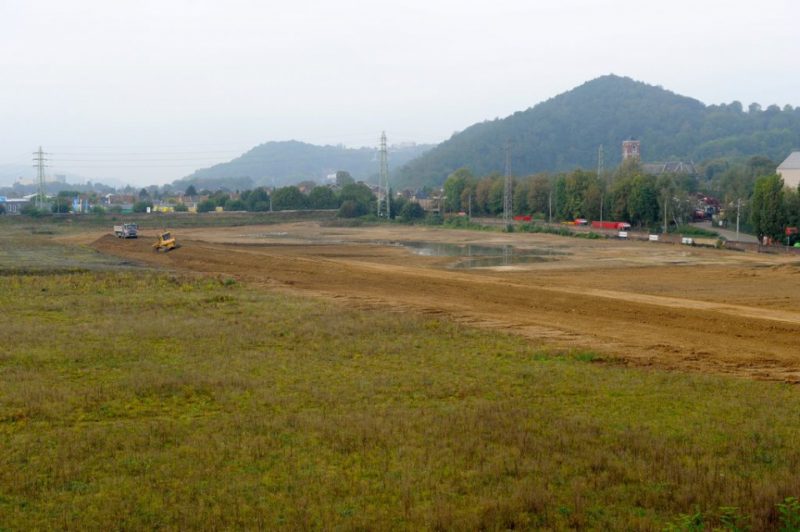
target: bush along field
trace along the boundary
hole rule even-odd
[[[163,273],[128,271],[0,275],[0,312],[4,317],[0,367],[0,529],[190,529],[253,528],[276,529],[442,529],[575,528],[649,530],[658,529],[792,529],[800,517],[800,393],[790,385],[619,367],[590,352],[559,353],[498,332],[481,331],[427,317],[363,310],[257,290],[228,279],[178,277]]]

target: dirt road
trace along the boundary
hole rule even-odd
[[[585,240],[542,235],[483,233],[402,227],[354,228],[323,228],[311,222],[281,226],[191,229],[177,235],[183,247],[166,255],[151,252],[149,238],[123,241],[105,235],[92,244],[102,252],[168,268],[236,277],[256,285],[337,299],[354,306],[389,308],[440,315],[477,326],[504,329],[550,347],[588,349],[631,364],[800,382],[800,263],[795,259],[660,244]],[[538,255],[535,261],[478,269],[454,269],[465,257],[420,255],[396,244],[404,242],[450,244],[469,250],[471,245],[513,245],[516,255],[527,250]]]

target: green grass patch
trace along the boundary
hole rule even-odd
[[[549,352],[511,335],[474,329],[440,320],[387,312],[362,312],[327,303],[255,290],[242,283],[134,271],[0,276],[0,314],[4,316],[0,371],[0,526],[11,529],[242,529],[447,529],[572,528],[650,530],[700,521],[709,529],[737,519],[755,529],[774,529],[794,510],[800,489],[800,395],[797,387],[738,379],[632,369],[606,364],[593,351]]]
[[[694,226],[686,224],[676,227],[670,231],[680,234],[684,236],[691,236],[711,238],[719,238],[719,233],[717,232]]]
[[[518,226],[517,230],[521,232],[534,233],[539,233],[552,234],[560,236],[579,238],[590,239],[592,240],[597,239],[606,238],[606,236],[592,231],[577,231],[565,226],[555,226],[536,223],[523,223]]]

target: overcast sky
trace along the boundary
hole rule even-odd
[[[800,105],[800,3],[795,0],[701,1],[471,0],[338,1],[152,0],[0,0],[0,165],[29,164],[30,155],[39,145],[52,154],[54,172],[73,172],[95,180],[114,178],[140,185],[167,182],[268,141],[295,139],[320,144],[375,145],[383,129],[391,142],[440,142],[475,122],[509,115],[608,72],[631,77],[710,103],[735,101]]]

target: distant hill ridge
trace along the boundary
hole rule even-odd
[[[642,161],[692,160],[696,162],[722,157],[745,157],[762,154],[778,162],[800,145],[800,108],[771,106],[763,110],[755,103],[745,110],[739,102],[706,106],[700,101],[625,77],[606,75],[505,118],[474,124],[396,171],[394,180],[397,187],[408,186],[441,185],[448,174],[461,167],[466,167],[479,176],[504,169],[506,142],[510,145],[511,172],[518,176],[544,171],[568,171],[577,167],[596,168],[599,147],[603,144],[606,167],[613,167],[621,161],[621,141],[630,138],[641,140]]]
[[[286,141],[268,142],[255,147],[231,161],[196,171],[190,175],[173,183],[178,188],[193,184],[212,189],[221,186],[240,188],[250,188],[261,185],[282,186],[308,180],[320,181],[339,170],[346,170],[357,180],[373,180],[379,171],[378,148],[348,148],[341,146],[319,146],[294,140]],[[392,167],[400,167],[433,146],[431,145],[414,145],[390,146],[389,151],[389,159]]]

